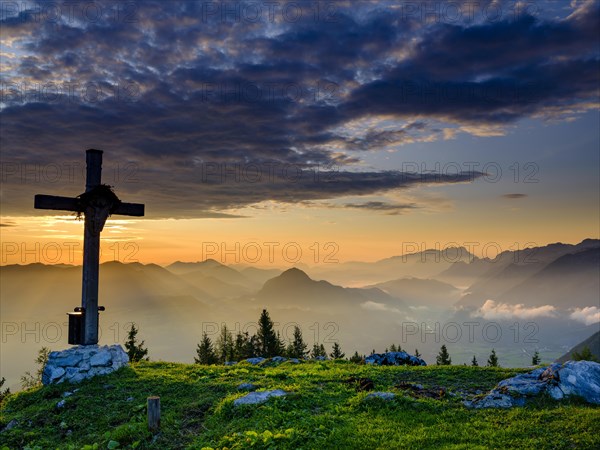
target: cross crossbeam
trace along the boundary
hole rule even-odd
[[[39,194],[34,196],[34,208],[37,209],[58,210],[78,212],[79,202],[77,198]],[[117,209],[112,213],[117,215],[138,216],[136,217],[144,216],[145,209],[143,204],[129,203],[121,203]]]

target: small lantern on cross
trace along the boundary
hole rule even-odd
[[[81,307],[75,308],[75,313],[69,313],[69,344],[80,345],[93,345],[98,343],[98,333],[99,311],[103,311],[104,307],[98,307],[98,285],[100,242],[100,234],[109,215],[114,214],[132,216],[144,216],[144,204],[122,203],[110,187],[101,183],[102,159],[102,150],[88,149],[86,153],[86,191],[76,198],[36,194],[33,206],[37,209],[66,210],[75,212],[79,215],[83,214],[85,218],[82,293]]]

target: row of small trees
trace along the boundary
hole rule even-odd
[[[214,344],[206,333],[203,334],[201,342],[197,345],[195,362],[201,364],[215,364],[230,361],[236,361],[259,356],[267,358],[277,356],[300,359],[309,357],[316,358],[329,356],[333,359],[341,359],[345,357],[338,342],[334,343],[331,353],[327,354],[324,345],[315,343],[310,350],[304,341],[301,330],[298,326],[294,327],[293,339],[286,345],[279,333],[275,331],[273,322],[267,310],[263,309],[258,322],[258,331],[256,335],[252,335],[238,331],[235,336],[224,324]],[[148,351],[144,346],[144,341],[137,342],[138,329],[132,324],[125,345],[129,357],[132,363],[147,358]],[[436,359],[436,365],[452,365],[452,360],[446,346],[442,345]],[[496,352],[493,348],[487,360],[487,367],[499,367],[499,360]],[[365,356],[356,352],[347,360],[357,363],[364,362]],[[540,353],[536,350],[532,357],[531,365],[539,365],[541,361]],[[384,352],[403,351],[401,345],[391,344]],[[588,355],[577,355],[578,359],[593,359],[588,347]],[[480,366],[476,355],[472,355],[471,366]],[[416,348],[414,354],[417,358],[422,356]],[[31,380],[40,376],[32,377],[28,372],[27,377]],[[33,383],[26,383],[25,376],[22,380],[24,385]],[[371,354],[377,353],[373,349]]]
[[[207,333],[203,334],[201,342],[197,345],[195,362],[201,364],[211,364],[224,363],[228,361],[238,361],[259,356],[267,358],[277,356],[282,356],[299,359],[309,357],[316,358],[329,356],[333,359],[343,359],[345,355],[336,341],[333,346],[332,351],[328,356],[323,344],[314,344],[311,351],[304,341],[301,330],[298,326],[294,327],[293,339],[286,345],[280,335],[274,328],[274,324],[267,310],[263,309],[258,322],[258,331],[256,335],[251,335],[247,332],[243,333],[239,330],[235,336],[224,324],[215,343],[213,343]],[[443,344],[436,358],[436,365],[452,365],[452,360],[446,346]],[[487,367],[499,367],[499,360],[496,352],[493,348],[487,360]],[[364,361],[365,357],[356,352],[348,359],[352,362],[360,363]],[[384,352],[404,351],[400,345],[391,344]],[[537,350],[532,357],[532,365],[538,365],[541,361],[539,353]],[[471,362],[471,366],[480,366],[475,354]],[[414,354],[417,358],[422,356],[416,348]],[[371,354],[375,353],[374,349]]]
[[[446,346],[443,344],[436,358],[436,365],[451,365],[452,361]],[[487,367],[499,367],[499,361],[494,348],[493,348],[487,361]],[[471,366],[480,366],[475,355],[474,355],[471,362]],[[538,356],[538,362],[533,364],[539,364],[539,353]]]
[[[315,358],[328,356],[324,345],[315,343],[310,351],[304,340],[301,330],[298,326],[294,326],[293,339],[286,345],[279,332],[275,331],[273,322],[267,310],[263,309],[258,322],[258,329],[257,334],[251,335],[247,332],[238,331],[234,336],[231,330],[226,325],[222,326],[219,335],[214,343],[205,331],[196,350],[195,362],[201,364],[212,364],[243,360],[249,358],[282,356],[299,359],[309,357]],[[330,357],[334,359],[338,359],[346,357],[338,343],[334,343]]]
[[[452,361],[448,351],[445,345],[442,345],[441,349],[436,358],[436,365],[451,365]],[[494,348],[492,350],[488,358],[486,366],[489,367],[499,367],[499,360]],[[538,351],[536,350],[532,357],[532,365],[539,365],[541,362],[541,358]],[[479,362],[474,354],[471,362],[471,366],[479,366]]]

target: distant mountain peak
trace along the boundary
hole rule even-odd
[[[285,271],[279,275],[279,278],[289,280],[311,280],[309,276],[303,271],[295,267],[294,267]]]
[[[200,264],[210,266],[222,266],[223,264],[216,260],[211,258],[208,258],[201,262]]]

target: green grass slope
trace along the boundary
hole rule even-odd
[[[130,448],[175,449],[179,448],[260,449],[338,449],[449,448],[453,449],[504,448],[600,448],[600,408],[575,399],[559,403],[548,399],[541,399],[526,407],[507,410],[468,410],[462,404],[461,396],[470,396],[493,387],[497,382],[525,370],[455,366],[441,367],[372,367],[340,361],[325,361],[295,365],[288,363],[275,367],[257,367],[245,364],[233,366],[207,366],[154,362],[140,363],[107,376],[86,381],[78,385],[58,385],[34,389],[12,395],[2,404],[0,429],[12,421],[13,427],[0,433],[0,448],[80,449]],[[252,382],[260,389],[283,389],[291,393],[286,397],[271,399],[265,404],[234,407],[233,400],[243,395],[236,387],[243,382]],[[426,387],[444,386],[449,394],[440,400],[416,397],[395,387],[401,381],[417,382]],[[145,398],[152,395],[161,396],[162,420],[160,433],[152,435],[146,428]],[[398,394],[393,400],[365,399],[367,392],[358,392],[355,385],[344,382],[351,377],[368,377],[374,381],[376,391],[390,391]],[[68,397],[63,397],[63,392],[79,389]],[[66,402],[61,409],[56,406],[63,398]]]

